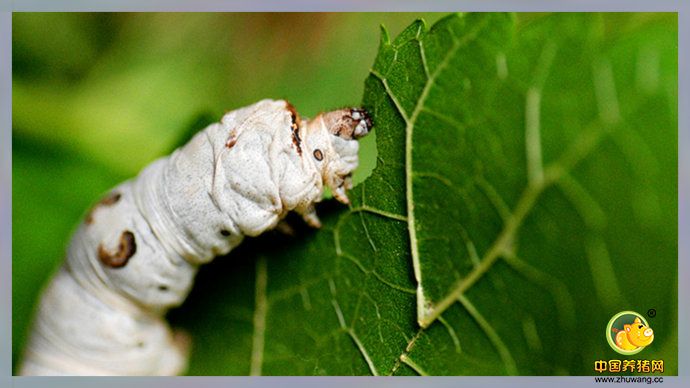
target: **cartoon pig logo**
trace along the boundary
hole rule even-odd
[[[642,349],[651,344],[654,339],[654,332],[648,325],[642,316],[634,312],[628,311],[617,314],[613,317],[607,327],[607,338],[610,345],[616,352],[627,355],[635,354],[641,351]]]
[[[639,317],[636,317],[632,324],[624,324],[624,331],[619,331],[616,335],[616,345],[623,350],[634,350],[640,347],[648,346],[653,341],[654,337],[653,330],[642,323]]]

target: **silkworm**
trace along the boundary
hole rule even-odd
[[[187,365],[189,338],[171,329],[163,317],[169,309],[182,303],[191,289],[198,267],[232,250],[247,236],[256,236],[275,227],[290,211],[296,211],[311,227],[321,226],[314,205],[322,199],[324,186],[329,187],[338,201],[349,204],[346,192],[352,187],[351,175],[358,163],[358,139],[370,132],[372,121],[363,109],[341,109],[320,114],[311,120],[302,120],[292,105],[283,100],[263,100],[252,105],[232,111],[194,136],[186,145],[147,166],[138,176],[117,186],[91,209],[72,237],[64,263],[43,293],[20,369],[21,375],[176,375],[184,372]]]

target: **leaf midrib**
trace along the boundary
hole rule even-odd
[[[481,23],[477,24],[474,28],[461,38],[456,38],[452,30],[453,46],[430,75],[423,43],[419,38],[424,25],[420,25],[416,38],[419,45],[420,55],[427,78],[423,89],[411,115],[408,115],[388,85],[386,77],[372,69],[371,74],[380,81],[406,124],[405,155],[406,200],[408,231],[410,243],[410,249],[415,279],[417,283],[417,322],[423,329],[434,321],[426,318],[432,310],[428,310],[428,304],[424,292],[422,283],[421,266],[419,255],[418,241],[416,233],[416,223],[414,207],[414,198],[413,181],[414,177],[413,160],[413,143],[414,127],[419,114],[423,111],[426,100],[439,75],[445,70],[451,60],[458,50],[475,39],[481,30],[488,25],[487,19],[483,19]]]

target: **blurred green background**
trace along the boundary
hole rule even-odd
[[[288,98],[304,116],[312,116],[320,111],[360,103],[365,79],[377,53],[380,25],[384,24],[393,38],[416,18],[424,18],[430,26],[445,14],[377,13],[315,14],[222,14],[128,13],[112,14],[14,13],[13,18],[13,326],[13,362],[15,369],[23,348],[37,299],[48,278],[62,261],[72,231],[84,213],[107,189],[132,176],[152,160],[169,152],[192,129],[211,118],[218,119],[225,112],[265,98]],[[605,25],[607,34],[627,34],[662,16],[653,14],[608,15]],[[363,140],[360,169],[354,181],[361,181],[375,165],[374,133]],[[518,25],[524,25],[542,14],[519,14]]]

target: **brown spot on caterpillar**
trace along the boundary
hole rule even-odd
[[[290,112],[291,116],[292,125],[291,126],[293,130],[298,129],[299,127],[300,118],[298,113],[295,108],[290,102],[286,101],[286,109]]]
[[[237,140],[236,128],[233,128],[230,132],[227,140],[226,141],[225,146],[229,149],[233,147],[236,144]]]
[[[111,192],[111,193],[100,201],[100,204],[108,206],[112,205],[116,203],[120,200],[121,196],[122,195],[118,192]]]
[[[297,130],[293,130],[292,137],[293,145],[295,145],[297,152],[300,156],[302,155],[301,144],[301,140],[300,138]]]
[[[323,155],[322,151],[320,149],[316,149],[313,153],[314,158],[319,161],[322,161],[324,156]]]
[[[300,129],[299,125],[300,119],[298,114],[296,110],[292,104],[286,101],[286,109],[290,112],[291,118],[291,123],[292,137],[293,145],[295,145],[297,152],[300,156],[302,155],[301,144],[301,140],[299,134],[299,129]]]
[[[121,196],[122,195],[118,192],[115,191],[110,193],[105,197],[100,200],[87,214],[85,217],[85,223],[89,225],[93,223],[93,212],[100,206],[110,206],[116,203],[120,200]]]
[[[136,243],[134,234],[130,231],[127,230],[122,232],[119,243],[117,252],[113,255],[105,249],[102,244],[99,244],[98,249],[98,258],[103,264],[113,268],[119,268],[125,266],[130,258],[136,253]]]

